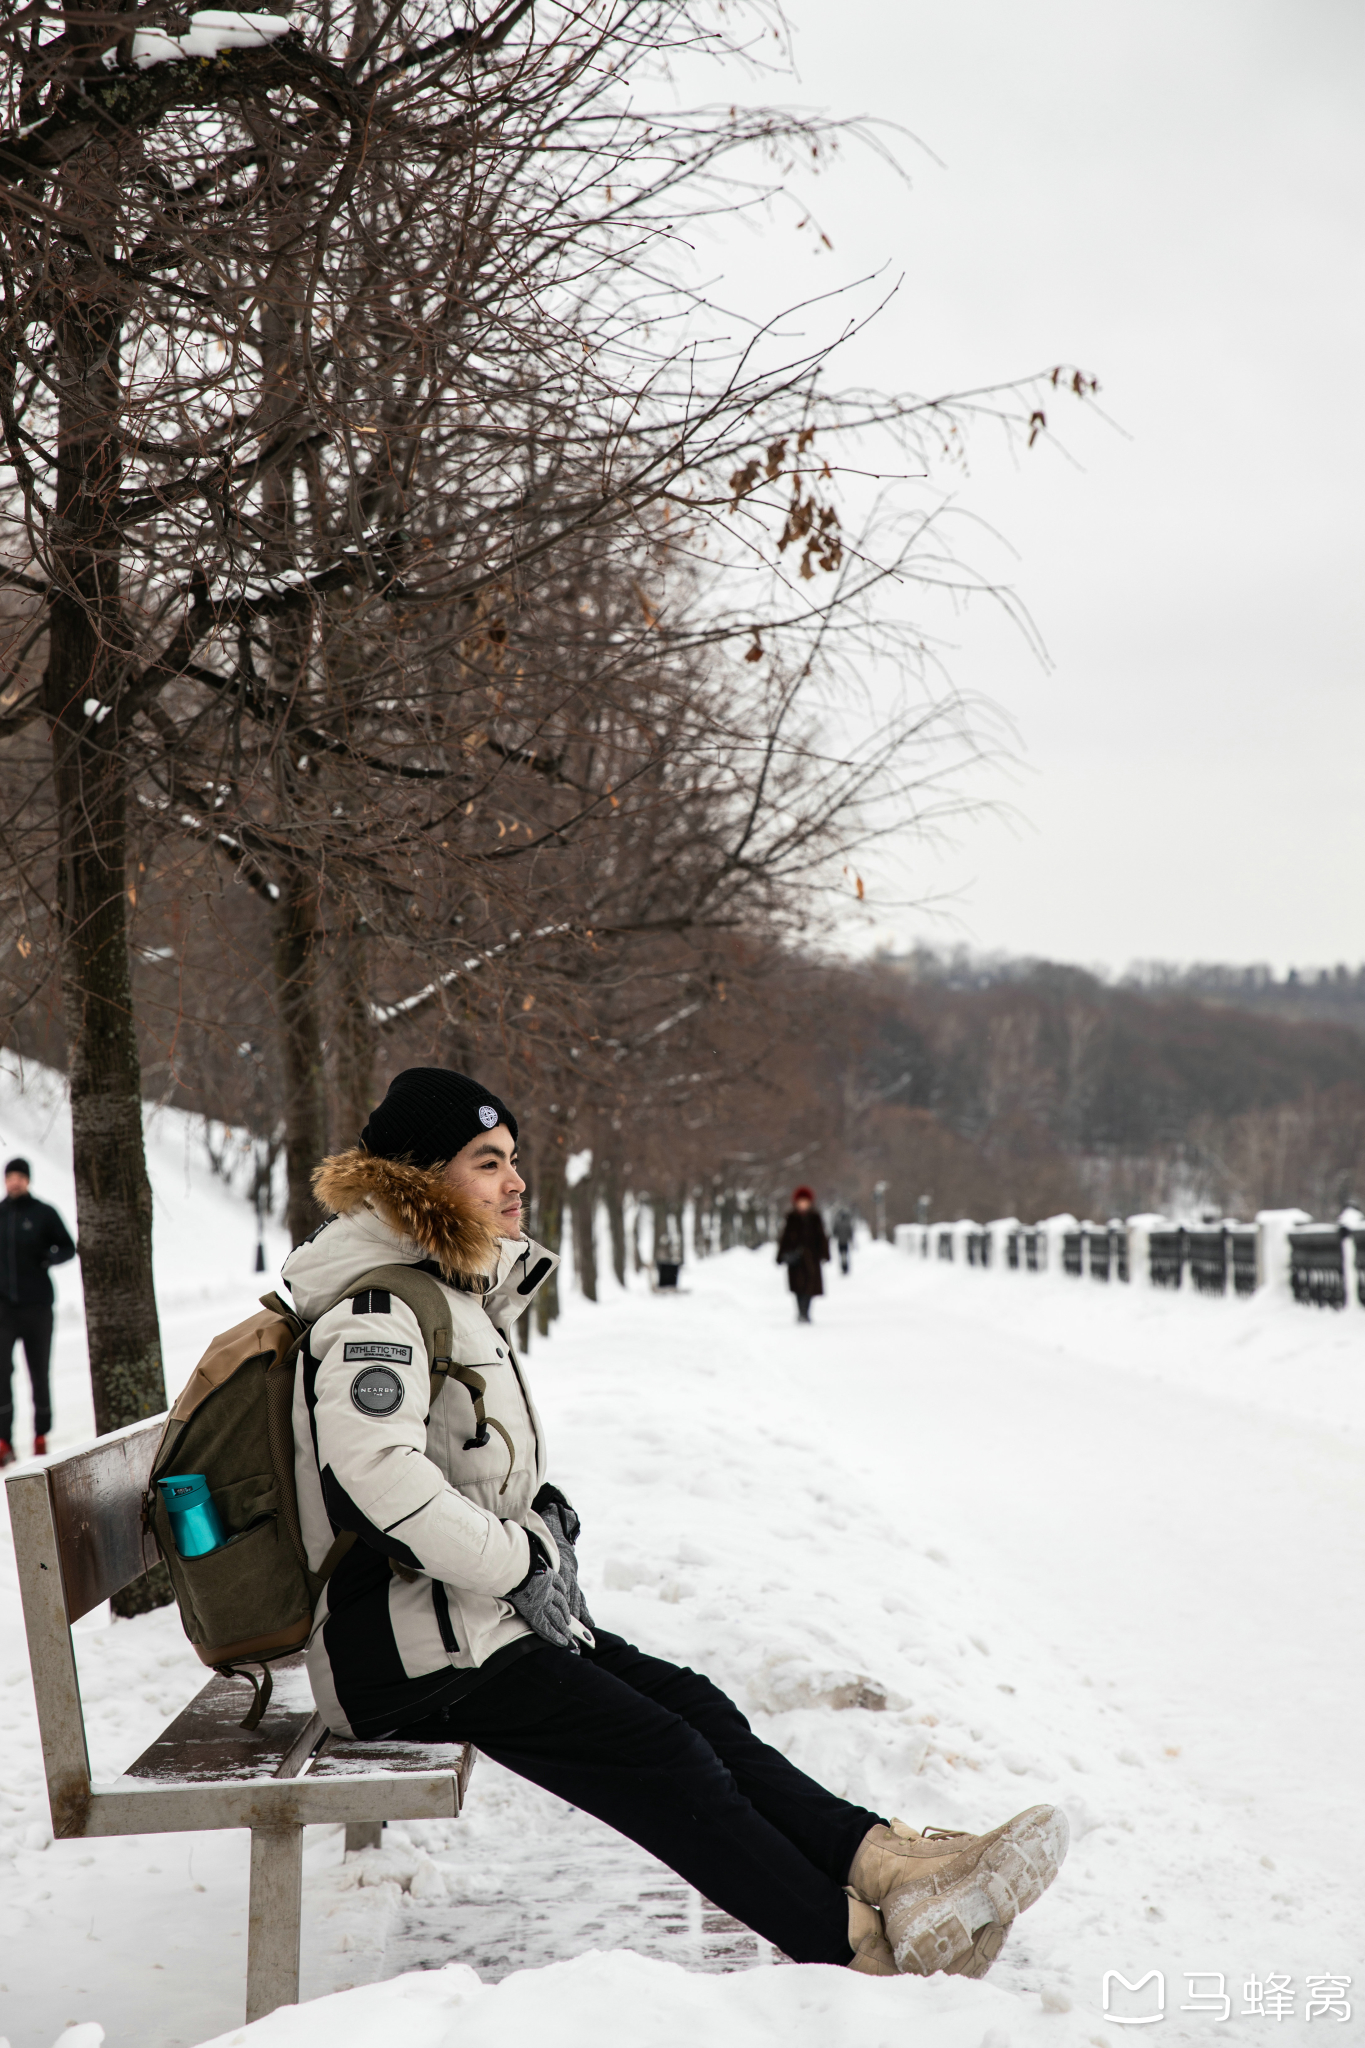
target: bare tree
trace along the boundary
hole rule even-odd
[[[876,802],[908,794],[907,759],[963,720],[951,695],[928,702],[854,750],[827,745],[823,720],[839,650],[907,645],[877,614],[878,591],[950,572],[927,519],[890,551],[844,543],[829,456],[839,434],[893,431],[916,467],[960,419],[985,413],[1032,434],[1042,413],[1030,386],[953,401],[825,393],[825,348],[785,358],[768,334],[724,342],[671,260],[680,216],[731,201],[725,167],[747,147],[820,149],[828,130],[788,114],[667,111],[641,94],[675,48],[735,50],[730,18],[694,0],[615,0],[589,7],[498,0],[482,18],[454,0],[312,0],[298,28],[265,16],[231,34],[148,7],[32,0],[0,26],[10,89],[0,148],[0,420],[8,467],[1,536],[9,673],[0,731],[28,759],[36,720],[52,735],[47,838],[19,845],[23,919],[59,952],[93,1382],[101,1429],[132,1421],[163,1401],[129,951],[129,807],[148,846],[199,844],[255,895],[269,924],[291,1230],[315,1220],[307,1180],[327,1133],[321,976],[341,992],[332,1068],[348,1121],[359,1114],[384,1001],[363,964],[374,948],[413,965],[417,1006],[467,995],[502,1016],[514,981],[533,969],[570,1016],[604,965],[621,977],[627,945],[695,932],[799,927],[817,877],[872,828]]]

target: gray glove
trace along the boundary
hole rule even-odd
[[[535,1536],[528,1531],[533,1561],[531,1572],[521,1585],[504,1596],[517,1613],[546,1641],[579,1655],[579,1645],[572,1632],[572,1615],[563,1573],[551,1572],[548,1558]]]
[[[590,1629],[594,1626],[580,1587],[574,1541],[581,1526],[578,1516],[568,1503],[556,1501],[547,1501],[538,1511],[555,1540],[560,1559],[559,1581],[563,1585],[571,1617]]]

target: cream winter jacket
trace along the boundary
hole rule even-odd
[[[380,1734],[459,1692],[451,1672],[472,1672],[532,1633],[503,1596],[524,1582],[533,1561],[528,1529],[557,1565],[555,1541],[531,1504],[547,1475],[543,1432],[510,1340],[513,1326],[558,1263],[530,1240],[500,1240],[432,1173],[372,1157],[357,1149],[325,1161],[314,1180],[319,1200],[337,1214],[286,1260],[283,1273],[301,1315],[313,1322],[296,1379],[294,1429],[300,1519],[311,1566],[317,1569],[338,1532],[350,1529],[361,1538],[337,1568],[320,1598],[307,1658],[315,1700],[330,1729],[342,1736]],[[429,1364],[416,1316],[397,1296],[347,1291],[371,1269],[396,1263],[417,1265],[439,1277],[451,1312],[455,1361],[485,1379],[486,1440],[480,1445],[471,1392],[453,1379],[430,1401]]]

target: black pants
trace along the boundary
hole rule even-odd
[[[799,1322],[810,1322],[810,1307],[813,1296],[808,1294],[798,1293],[796,1297]]]
[[[838,1248],[841,1274],[847,1275],[850,1271],[850,1249],[848,1245],[840,1244]]]
[[[13,1353],[16,1342],[22,1340],[33,1396],[35,1435],[46,1436],[52,1424],[49,1369],[54,1320],[53,1306],[46,1304],[17,1304],[0,1299],[0,1440],[11,1442],[13,1426]]]
[[[660,1859],[710,1900],[797,1961],[846,1965],[851,1957],[844,1886],[856,1847],[880,1817],[831,1794],[756,1736],[734,1703],[702,1675],[649,1656],[614,1635],[598,1630],[596,1651],[579,1656],[547,1644],[505,1667],[440,1714],[398,1731],[407,1739],[465,1739],[509,1769],[606,1822]]]

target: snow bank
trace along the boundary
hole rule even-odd
[[[1011,2042],[1043,2041],[1046,2031],[991,2033],[991,2022],[1013,2022],[1012,2001],[992,1988],[950,1981],[872,1980],[824,1966],[755,1970],[722,1977],[693,1974],[679,1966],[622,1951],[585,1955],[486,1985],[467,1967],[452,1965],[281,2011],[256,2024],[218,2036],[207,2048],[375,2048],[392,2041],[406,2048],[507,2048],[508,2043],[553,2043],[555,2048],[603,2048],[603,2043],[628,2039],[632,2048],[692,2048],[707,2038],[728,2048],[774,2048],[774,2044],[809,2043],[818,2048],[900,2048],[932,2040],[935,2048],[981,2048]]]

